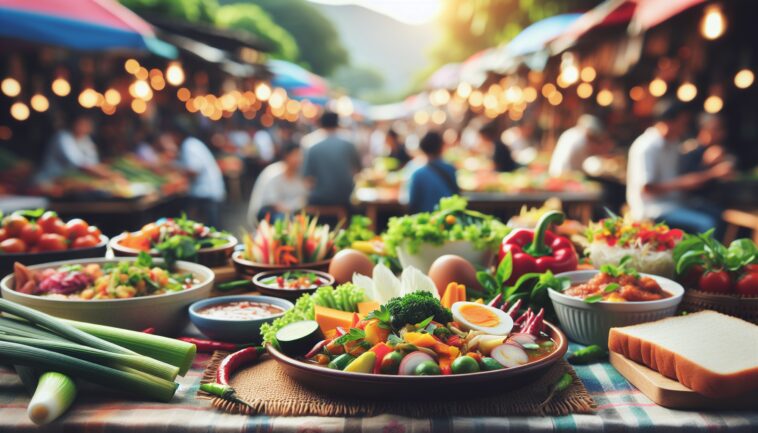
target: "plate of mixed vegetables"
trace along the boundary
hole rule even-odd
[[[230,255],[237,244],[237,240],[234,236],[190,219],[183,215],[178,218],[162,218],[156,221],[145,225],[137,232],[127,232],[113,238],[110,245],[117,256],[135,256],[141,252],[147,252],[156,257],[162,257],[170,264],[178,260],[192,261],[211,267],[223,266],[227,264]]]

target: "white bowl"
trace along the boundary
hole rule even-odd
[[[435,245],[427,243],[422,243],[419,247],[417,253],[411,253],[404,245],[397,248],[398,258],[402,267],[412,266],[426,274],[434,261],[441,256],[450,254],[459,256],[465,259],[477,267],[485,267],[489,265],[494,254],[490,249],[476,250],[470,241],[460,240],[458,241],[448,241],[441,245]]]
[[[609,330],[613,327],[620,327],[658,320],[674,315],[684,293],[684,288],[676,282],[663,277],[647,274],[640,274],[655,279],[664,291],[671,293],[671,297],[655,301],[633,302],[612,302],[602,301],[594,303],[586,303],[581,299],[565,295],[550,288],[548,292],[562,329],[571,340],[584,344],[596,344],[607,348]],[[585,270],[562,273],[556,276],[569,278],[572,285],[587,282],[600,271],[594,270]]]
[[[215,275],[209,268],[194,263],[179,261],[175,264],[179,271],[190,272],[196,276],[200,283],[188,289],[178,292],[125,299],[92,300],[56,299],[15,292],[15,277],[12,273],[0,281],[2,296],[6,299],[60,318],[99,324],[140,331],[153,327],[159,334],[170,335],[181,331],[188,323],[188,306],[197,300],[207,298],[212,288]],[[28,269],[35,270],[58,267],[63,265],[135,261],[137,258],[91,258],[53,262],[31,266]],[[154,259],[154,263],[161,263],[160,259]]]

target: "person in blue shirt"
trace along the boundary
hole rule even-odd
[[[458,193],[459,189],[456,179],[456,171],[454,167],[441,159],[443,144],[442,136],[438,132],[430,131],[421,139],[419,146],[428,161],[411,175],[409,185],[409,209],[412,213],[429,212],[433,210],[441,198],[447,197]]]

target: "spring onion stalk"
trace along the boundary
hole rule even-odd
[[[130,354],[136,354],[132,351],[84,332],[60,320],[49,315],[4,299],[0,299],[0,312],[8,313],[20,317],[60,335],[70,340],[96,348],[117,353]]]
[[[144,372],[163,379],[174,381],[179,371],[178,367],[144,356],[119,354],[96,349],[70,342],[54,341],[13,336],[0,334],[0,341],[16,343],[52,351],[98,363],[105,363],[115,368],[128,367]]]
[[[104,386],[134,394],[134,395],[164,402],[170,401],[174,395],[178,387],[176,383],[140,372],[129,372],[116,369],[51,351],[9,342],[0,342],[0,351],[5,361],[15,364],[33,367],[45,371],[56,371],[70,376],[80,378]]]
[[[44,425],[53,421],[65,413],[75,400],[77,390],[74,381],[68,376],[64,374],[56,372],[47,372],[40,376],[36,389],[27,409],[27,415],[36,425]]]
[[[196,345],[182,341],[157,335],[88,323],[64,320],[68,324],[80,330],[128,349],[139,354],[153,358],[175,366],[179,367],[179,375],[185,375],[191,366],[196,354]]]
[[[33,326],[29,322],[18,319],[12,319],[0,317],[0,333],[11,335],[22,336],[32,338],[60,341],[68,341],[58,335],[40,328]]]

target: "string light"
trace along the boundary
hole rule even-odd
[[[419,125],[425,125],[430,119],[430,118],[429,114],[425,111],[417,111],[414,115],[414,122]]]
[[[683,82],[677,90],[677,98],[683,102],[689,102],[693,100],[697,95],[697,87],[693,83],[689,82]]]
[[[145,101],[141,99],[134,99],[131,103],[131,108],[135,113],[140,114],[144,113],[147,109],[147,105]]]
[[[140,65],[138,61],[136,59],[130,58],[125,61],[124,66],[125,71],[130,74],[135,74],[140,69]]]
[[[60,97],[64,97],[68,95],[71,91],[71,87],[69,83],[66,79],[62,78],[56,78],[51,84],[51,88],[54,94]]]
[[[98,98],[98,92],[97,92],[91,88],[86,88],[80,93],[78,97],[78,101],[81,106],[85,108],[93,108],[97,104]]]
[[[47,111],[49,107],[49,103],[48,98],[41,94],[34,94],[30,100],[30,104],[33,109],[38,112],[43,112]]]
[[[10,113],[13,118],[19,121],[27,120],[30,114],[30,111],[28,106],[22,102],[16,102],[10,106]]]
[[[645,90],[640,86],[635,86],[630,89],[629,94],[630,98],[634,101],[639,101],[643,98],[645,94]]]
[[[191,94],[190,90],[185,87],[182,87],[177,90],[177,97],[180,101],[185,102],[186,102],[191,98]]]
[[[533,87],[530,86],[523,89],[523,99],[527,102],[532,102],[536,100],[537,96],[537,90]]]
[[[149,73],[147,69],[143,67],[139,67],[137,71],[135,73],[136,78],[140,80],[147,80],[149,77]]]
[[[166,81],[173,86],[178,86],[182,84],[185,80],[185,75],[184,71],[181,66],[178,62],[171,62],[168,66],[166,70]]]
[[[468,98],[472,91],[472,87],[469,83],[465,82],[460,82],[456,90],[457,95],[461,97],[462,98]]]
[[[255,95],[258,100],[263,101],[267,101],[271,97],[272,93],[271,87],[267,84],[261,81],[255,88]]]
[[[557,91],[557,89],[555,85],[551,83],[547,83],[542,86],[541,92],[543,96],[547,98],[553,93]]]
[[[431,121],[435,124],[440,125],[444,124],[447,118],[447,116],[445,112],[441,110],[436,110],[432,113],[431,117]]]
[[[122,98],[120,92],[113,88],[109,88],[111,89],[106,90],[104,94],[104,99],[107,104],[105,105],[113,106],[115,112],[115,107],[120,103]]]
[[[577,67],[573,63],[563,68],[558,78],[558,84],[562,87],[567,87],[575,83],[579,80],[579,71]]]
[[[720,6],[716,4],[712,4],[705,9],[703,18],[701,24],[701,33],[703,37],[709,40],[714,40],[723,35],[726,27],[726,21]]]
[[[710,95],[704,102],[704,110],[708,113],[714,114],[719,112],[723,107],[723,99],[716,95]]]
[[[150,100],[152,97],[152,91],[147,81],[139,79],[134,81],[129,87],[129,94],[135,98]]]
[[[472,91],[468,98],[469,102],[469,104],[473,107],[480,107],[483,103],[484,99],[484,95],[479,89]]]
[[[602,89],[597,93],[596,98],[598,105],[605,107],[610,106],[613,102],[614,98],[613,94],[610,90],[606,89]]]
[[[587,82],[583,82],[578,85],[576,89],[577,94],[580,98],[585,99],[586,99],[592,96],[593,91],[593,87],[591,84]]]
[[[21,91],[21,86],[18,80],[13,78],[9,77],[2,80],[0,84],[0,89],[6,96],[11,97],[15,97],[19,95]]]
[[[744,89],[750,87],[753,83],[755,78],[753,73],[750,69],[744,68],[737,72],[734,78],[734,83],[737,88]]]
[[[551,105],[555,106],[559,105],[563,101],[563,97],[561,93],[557,91],[555,91],[548,96],[547,100]]]
[[[666,83],[662,78],[656,78],[650,82],[649,86],[649,90],[650,94],[656,97],[660,97],[664,95],[667,91],[668,87]]]
[[[596,78],[597,74],[595,69],[591,66],[587,66],[583,68],[582,69],[580,75],[581,80],[587,82],[591,82]]]

